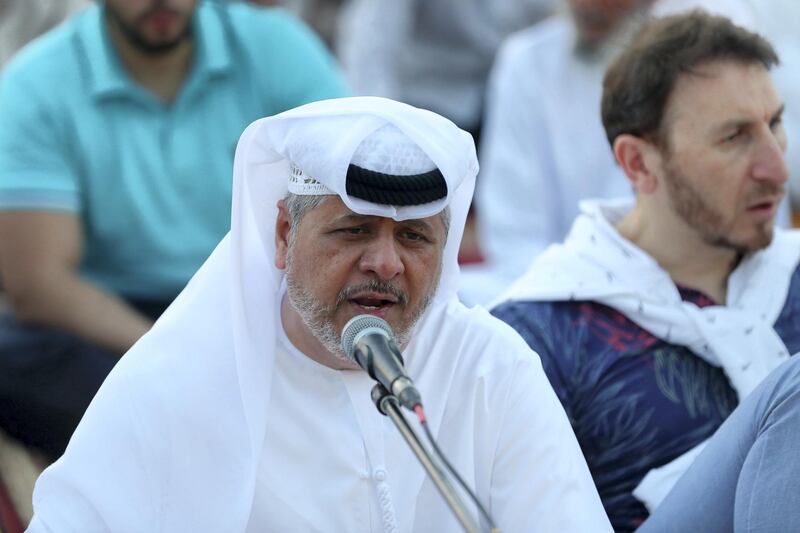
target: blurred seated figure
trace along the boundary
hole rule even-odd
[[[84,410],[114,363],[153,323],[208,256],[230,226],[231,167],[236,141],[247,124],[257,117],[275,114],[302,103],[345,94],[345,84],[331,56],[307,28],[280,10],[259,9],[247,4],[198,0],[109,0],[97,3],[28,46],[7,65],[0,80],[0,258],[0,274],[14,312],[0,316],[0,428],[53,457],[61,453]]]
[[[0,72],[5,63],[23,46],[33,39],[67,18],[71,13],[89,5],[90,0],[1,0],[0,5]]]
[[[603,72],[616,52],[623,49],[631,34],[640,23],[652,0],[567,0],[568,10],[510,37],[499,51],[489,82],[485,126],[480,147],[481,165],[475,200],[478,242],[485,262],[463,269],[461,296],[466,303],[488,303],[526,269],[532,259],[548,245],[563,238],[578,211],[578,199],[589,197],[614,197],[629,193],[630,188],[608,149],[598,117]]]
[[[360,94],[384,96],[437,112],[448,118],[477,138],[480,131],[486,80],[497,50],[504,38],[511,33],[535,23],[553,11],[556,0],[350,0],[343,5],[340,16],[336,47],[344,69],[355,91]]]
[[[779,60],[768,41],[722,17],[693,12],[661,19],[646,27],[607,71],[603,85],[602,122],[617,161],[635,191],[635,199],[586,201],[563,244],[551,245],[507,291],[493,313],[514,327],[540,356],[546,372],[570,418],[611,521],[617,531],[633,531],[659,503],[698,454],[700,447],[765,376],[800,348],[800,232],[774,228],[774,220],[785,191],[788,173],[784,155],[787,141],[782,122],[784,104],[768,72]]]

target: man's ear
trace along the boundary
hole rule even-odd
[[[613,145],[613,152],[618,163],[632,184],[637,194],[651,194],[656,190],[658,183],[658,174],[661,162],[661,154],[655,145],[645,139],[629,134],[621,134],[615,138]]]
[[[275,264],[276,268],[281,269],[285,269],[288,252],[289,235],[291,230],[291,220],[283,198],[277,202],[278,214],[276,219],[275,236],[275,249],[276,247]]]

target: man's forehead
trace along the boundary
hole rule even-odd
[[[701,122],[705,128],[714,128],[728,121],[767,120],[781,110],[783,103],[778,95],[767,68],[759,63],[746,64],[729,61],[717,61],[697,66],[690,72],[679,76],[670,95],[664,115],[664,123],[668,128],[679,122],[683,122],[695,124]]]
[[[351,210],[338,195],[332,195],[313,210],[320,211],[320,216],[324,217],[327,222],[334,223],[340,222],[363,223],[374,221],[390,220],[400,225],[423,227],[427,227],[432,230],[438,227],[441,223],[441,212],[428,217],[396,221],[393,219],[376,215],[361,214]]]

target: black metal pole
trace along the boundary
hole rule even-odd
[[[481,533],[481,529],[452,485],[424,447],[411,427],[401,412],[399,402],[395,396],[389,393],[381,384],[375,386],[372,391],[373,400],[381,413],[387,416],[391,419],[423,466],[457,518],[467,533]]]

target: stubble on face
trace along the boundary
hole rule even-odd
[[[782,153],[785,149],[785,137],[780,120],[783,104],[775,89],[767,69],[760,64],[721,60],[696,65],[691,72],[678,77],[669,97],[656,143],[660,158],[665,207],[673,217],[680,220],[706,245],[722,250],[732,250],[741,256],[764,248],[772,242],[775,210],[784,193],[786,172]]]
[[[630,17],[636,16],[639,9],[651,0],[569,0],[568,6],[575,25],[578,31],[578,40],[576,44],[576,51],[579,55],[590,57],[594,55],[599,47]]]
[[[783,188],[767,183],[759,183],[755,189],[745,197],[741,205],[736,206],[737,213],[733,213],[727,217],[719,209],[715,208],[693,184],[691,179],[682,170],[673,157],[669,157],[664,168],[664,179],[669,199],[676,214],[691,228],[695,231],[706,244],[716,247],[728,249],[742,255],[765,248],[771,243],[773,235],[773,224],[771,220],[760,223],[755,226],[755,235],[745,240],[738,240],[731,235],[738,212],[751,202],[766,197],[773,197],[781,194]]]
[[[408,294],[390,283],[382,280],[373,280],[345,286],[339,291],[333,305],[328,305],[316,297],[310,290],[298,283],[295,274],[293,256],[295,236],[294,231],[289,238],[286,260],[287,295],[292,306],[312,334],[329,353],[344,361],[352,361],[343,351],[341,345],[341,333],[335,325],[335,317],[339,309],[352,297],[363,292],[377,292],[391,294],[397,298],[397,304],[404,310],[409,304]],[[402,347],[408,344],[412,329],[429,305],[438,286],[440,274],[438,272],[436,282],[406,320],[399,324],[391,324],[396,344]]]
[[[127,20],[112,4],[106,4],[105,8],[108,19],[117,27],[122,35],[133,48],[145,55],[155,57],[164,55],[175,49],[183,42],[191,38],[193,30],[192,15],[187,18],[181,31],[171,39],[165,40],[153,40],[147,37],[140,27],[146,19],[160,11],[168,11],[180,17],[180,14],[171,9],[162,1],[154,1],[150,7],[133,20]]]

